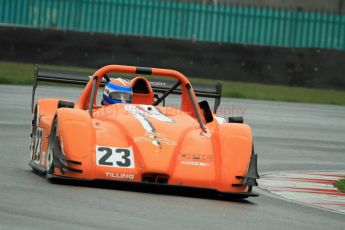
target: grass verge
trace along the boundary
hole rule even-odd
[[[276,101],[300,102],[309,103],[345,105],[345,91],[327,90],[306,88],[259,84],[253,83],[245,83],[226,81],[222,81],[223,87],[222,96],[227,97],[251,99],[269,100]],[[0,84],[31,84],[32,82],[34,71],[34,64],[29,64],[9,62],[0,61]],[[47,65],[41,65],[46,68],[86,72],[93,73],[95,69],[75,67],[67,67]],[[190,78],[192,83],[214,84],[217,81],[197,78]]]
[[[335,187],[342,192],[345,193],[345,178],[343,179],[341,179],[336,182]]]

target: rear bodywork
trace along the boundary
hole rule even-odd
[[[241,123],[230,123],[214,114],[206,118],[205,112],[197,102],[196,94],[187,78],[179,72],[171,70],[113,65],[100,68],[89,80],[78,101],[74,103],[64,99],[55,99],[51,98],[41,99],[32,105],[33,111],[33,120],[31,152],[32,156],[30,164],[33,168],[47,174],[50,177],[57,177],[87,180],[108,180],[137,182],[212,189],[221,192],[237,194],[245,197],[258,195],[252,192],[252,187],[257,185],[257,156],[254,152],[251,129],[248,125]],[[175,79],[179,83],[167,89],[159,86],[157,82],[153,84],[143,77],[136,77],[130,81],[134,90],[133,104],[115,104],[107,106],[98,106],[95,97],[104,75],[111,72],[165,76]],[[158,105],[160,101],[164,101],[163,95],[173,93],[181,93],[181,108],[175,108]],[[219,106],[220,97],[210,94],[216,101],[214,111]],[[48,154],[53,152],[53,158],[50,164]],[[200,90],[199,93],[207,97],[207,91]],[[62,80],[67,82],[66,78],[60,76]],[[40,77],[39,71],[35,79]],[[155,95],[158,91],[162,96]],[[222,89],[217,85],[215,89]]]

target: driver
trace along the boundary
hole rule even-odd
[[[103,97],[102,104],[105,105],[120,103],[131,103],[132,101],[132,97],[133,93],[132,88],[128,81],[125,80],[121,78],[112,79],[106,78],[107,82],[105,85],[103,93]]]

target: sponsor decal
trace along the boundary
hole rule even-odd
[[[161,82],[150,81],[150,85],[153,86],[165,86],[166,84],[167,83]]]
[[[110,172],[105,172],[105,176],[108,178],[113,179],[119,179],[134,180],[134,174],[123,173],[119,173],[115,172],[116,173]]]
[[[207,154],[191,153],[180,153],[179,157],[184,159],[187,160],[194,160],[209,161],[213,161],[213,155]]]
[[[204,166],[209,166],[209,163],[202,162],[188,161],[182,161],[181,164],[183,165],[198,166],[202,166],[206,167]]]
[[[163,134],[157,133],[149,132],[144,135],[145,136],[140,137],[136,137],[134,138],[134,142],[138,143],[139,142],[146,142],[144,141],[153,142],[157,142],[160,146],[163,143],[168,145],[172,145],[174,146],[176,145],[176,141],[170,140]]]
[[[133,168],[135,167],[133,150],[131,146],[128,148],[113,147],[105,146],[96,146],[96,164],[100,166],[104,166],[122,168]]]

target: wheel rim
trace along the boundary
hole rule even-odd
[[[48,146],[49,146],[48,149],[46,164],[46,168],[48,173],[51,173],[52,169],[53,159],[53,151],[52,147],[53,143],[52,142],[52,138],[50,138]]]
[[[50,136],[48,145],[48,149],[46,163],[46,167],[47,173],[52,173],[54,169],[53,166],[53,161],[54,155],[53,151],[55,136],[55,130],[56,130],[55,126],[53,126]]]

